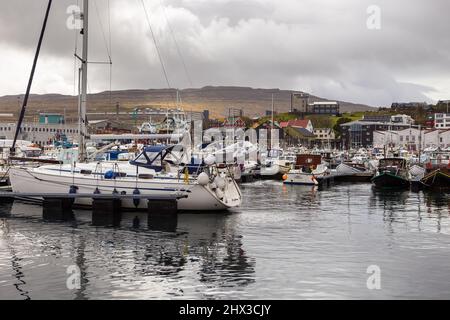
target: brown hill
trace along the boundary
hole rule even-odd
[[[206,109],[210,111],[211,117],[222,117],[228,114],[228,108],[243,109],[245,115],[252,117],[264,115],[266,110],[271,110],[271,96],[274,95],[275,107],[276,112],[287,112],[290,108],[290,95],[295,91],[275,89],[257,89],[246,87],[236,87],[226,86],[218,87],[208,86],[198,89],[184,89],[179,91],[184,110],[200,111]],[[88,95],[88,112],[115,112],[117,103],[119,103],[121,111],[131,110],[137,107],[174,107],[176,99],[176,91],[172,89],[151,89],[147,90],[124,90],[92,94]],[[66,95],[54,94],[36,95],[30,95],[27,112],[28,118],[40,112],[51,112],[66,113],[68,117],[75,118],[77,111],[77,97]],[[13,112],[17,115],[19,108],[18,95],[0,97],[0,112]],[[350,112],[374,110],[370,106],[340,101],[341,112]],[[327,99],[312,96],[311,101],[323,101]]]

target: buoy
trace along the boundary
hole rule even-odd
[[[283,182],[284,181],[288,179],[288,175],[286,174],[285,173],[282,177]]]
[[[76,194],[78,189],[78,187],[74,185],[71,185],[69,189],[69,194]],[[75,198],[71,198],[73,199],[70,199],[70,204],[71,202],[72,206],[75,201]]]
[[[218,188],[223,189],[225,188],[225,180],[222,178],[218,176],[217,176],[214,181]]]
[[[137,209],[138,205],[139,207],[140,202],[140,198],[133,198],[133,203]],[[138,188],[135,188],[133,192],[133,195],[140,195],[140,192]]]
[[[109,170],[105,172],[104,177],[106,179],[114,179],[116,177],[116,173],[112,170]]]
[[[69,194],[73,194],[77,193],[78,187],[74,185],[71,185],[69,189]]]
[[[207,155],[204,159],[204,163],[207,165],[211,165],[215,163],[216,161],[216,157],[214,155],[210,154],[211,155]]]
[[[206,186],[209,182],[209,177],[205,172],[201,172],[203,173],[200,173],[197,179],[198,183],[203,186]]]

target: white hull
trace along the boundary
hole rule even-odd
[[[302,170],[293,170],[287,173],[284,182],[286,184],[310,185],[317,185],[319,184],[317,179],[322,177],[329,172],[327,167],[323,165],[319,165],[317,169],[312,171],[311,173],[307,172],[303,172]]]
[[[74,185],[78,187],[77,193],[93,193],[98,188],[101,194],[112,194],[115,188],[119,193],[124,192],[130,196],[137,187],[142,195],[163,196],[178,194],[186,194],[187,198],[178,199],[178,209],[195,211],[200,210],[223,210],[241,205],[241,194],[234,180],[227,183],[221,195],[222,199],[208,186],[203,186],[190,180],[188,185],[182,178],[158,179],[159,178],[148,179],[139,179],[128,177],[124,177],[113,179],[105,179],[91,175],[64,173],[55,170],[54,173],[49,170],[41,170],[38,168],[11,168],[10,173],[10,179],[13,192],[24,193],[69,193],[70,186]],[[78,205],[92,206],[92,199],[88,198],[77,198],[74,203]],[[136,208],[133,199],[122,199],[122,207],[130,209]],[[142,209],[147,208],[147,201],[142,198],[137,208]]]
[[[317,176],[312,174],[300,172],[298,173],[291,172],[287,174],[287,179],[283,182],[286,184],[310,185],[318,185],[318,183],[317,178],[321,175]]]

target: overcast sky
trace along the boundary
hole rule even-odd
[[[440,99],[450,99],[450,18],[450,0],[417,1],[399,0],[175,0],[144,0],[171,86],[179,88],[198,87],[209,85],[230,85],[301,90],[323,97],[380,106],[396,101],[434,101]],[[112,89],[149,88],[167,88],[142,5],[141,0],[109,0],[111,23]],[[0,13],[0,95],[22,94],[25,90],[47,0],[2,1]],[[67,7],[80,1],[74,0],[55,0],[53,5],[32,92],[74,94],[74,53],[76,32],[67,27]],[[90,61],[104,61],[108,59],[107,49],[109,45],[108,0],[90,0]],[[89,65],[89,92],[109,90],[109,67],[104,65]],[[366,12],[370,4],[380,7],[380,29],[371,29],[366,25],[378,26],[372,11]],[[176,41],[188,71],[187,76],[177,49]]]

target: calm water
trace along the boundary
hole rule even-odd
[[[253,299],[392,298],[450,298],[450,196],[424,193],[398,192],[383,193],[375,192],[370,185],[341,185],[322,191],[315,191],[308,187],[285,186],[277,182],[257,182],[242,186],[244,201],[243,207],[229,214],[184,214],[164,225],[152,223],[148,228],[145,213],[138,213],[142,223],[138,230],[132,228],[132,222],[137,213],[124,214],[119,228],[92,226],[90,211],[75,211],[76,221],[64,223],[52,223],[41,221],[42,207],[22,203],[0,204],[0,299],[173,299],[198,298],[202,299],[243,298]],[[367,290],[367,267],[375,264],[381,269],[381,290]],[[66,283],[68,276],[67,267],[71,265],[78,265],[81,271],[81,290],[68,290]]]

